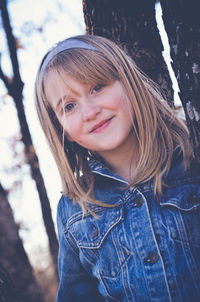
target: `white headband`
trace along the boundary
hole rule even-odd
[[[39,70],[44,70],[51,60],[58,54],[68,49],[76,48],[80,48],[85,49],[97,51],[97,49],[93,46],[86,42],[78,39],[79,38],[68,38],[54,45],[49,51],[44,58],[41,64],[41,69]]]

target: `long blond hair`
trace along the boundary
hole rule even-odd
[[[120,81],[128,98],[132,104],[135,116],[133,126],[137,135],[139,146],[138,158],[136,170],[136,176],[132,185],[136,185],[154,178],[154,193],[162,193],[163,177],[169,170],[175,146],[179,146],[184,158],[185,168],[189,165],[192,152],[189,142],[189,134],[184,122],[178,119],[175,113],[167,104],[157,86],[145,75],[138,68],[132,59],[128,56],[124,50],[113,42],[103,37],[91,35],[82,35],[75,38],[90,44],[95,49],[79,49],[81,48],[68,49],[59,53],[43,68],[41,63],[36,79],[35,92],[36,106],[39,118],[59,170],[62,182],[64,194],[68,195],[76,202],[78,201],[84,209],[86,202],[100,204],[92,196],[94,181],[88,162],[92,155],[90,151],[73,142],[68,141],[58,120],[49,103],[45,89],[45,82],[49,72],[65,73],[80,82],[90,84],[109,84],[116,80]]]

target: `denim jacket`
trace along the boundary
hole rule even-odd
[[[152,181],[127,189],[127,182],[107,169],[103,164],[95,161],[90,164],[95,177],[95,198],[115,206],[108,208],[92,205],[91,209],[98,215],[97,219],[88,212],[83,218],[81,207],[77,204],[73,205],[72,201],[63,194],[58,205],[57,219],[59,240],[59,269],[60,283],[56,302],[97,302],[101,301],[140,302],[200,302],[200,167],[193,163],[188,171],[184,171],[181,156],[175,155],[172,163],[172,167],[165,179],[165,185],[162,196],[155,196],[153,192],[153,185]]]

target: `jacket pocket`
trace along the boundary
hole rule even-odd
[[[104,277],[111,278],[116,278],[129,256],[128,250],[122,223],[122,207],[117,207],[115,208],[105,208],[97,213],[98,217],[97,219],[91,215],[85,216],[84,218],[77,220],[72,220],[68,226],[69,231],[73,237],[80,251],[80,256],[84,266],[85,260],[92,263],[92,272],[98,279],[98,274]],[[84,260],[82,257],[83,254]]]

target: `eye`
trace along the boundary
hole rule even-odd
[[[69,103],[64,106],[64,110],[65,112],[69,112],[73,110],[75,108],[76,104],[74,103]]]
[[[92,93],[97,93],[101,91],[105,86],[105,84],[100,84],[96,85],[92,88],[91,93],[94,94]]]

